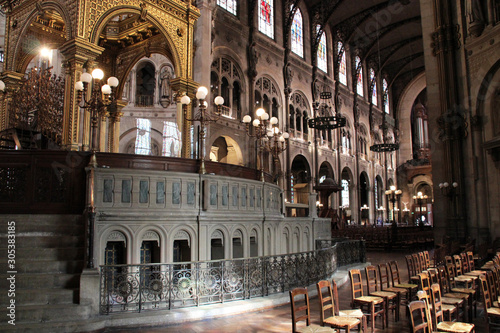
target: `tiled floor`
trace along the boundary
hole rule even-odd
[[[145,328],[109,329],[105,332],[140,332],[144,333],[163,332],[176,332],[189,333],[194,332],[223,333],[277,332],[291,332],[292,328],[291,321],[291,314],[290,305],[289,304],[262,311],[252,312],[239,315],[215,319],[208,319],[201,321],[187,323],[179,325],[166,326],[155,328]],[[402,281],[407,281],[408,276],[406,263],[403,255],[408,253],[400,252],[367,252],[367,261],[374,265],[394,260],[398,261]],[[400,322],[394,322],[394,316],[390,314],[389,327],[382,329],[382,321],[377,318],[375,332],[389,332],[387,333],[411,332],[409,317],[406,317],[404,310],[401,308]],[[351,298],[349,281],[339,288],[339,299],[342,309],[348,309]],[[313,297],[310,301],[311,307],[312,323],[319,323],[319,306],[317,297]],[[474,319],[477,333],[487,332],[481,308],[479,306],[478,311],[478,317]],[[228,302],[226,306],[232,306]]]

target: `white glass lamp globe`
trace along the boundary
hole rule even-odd
[[[259,119],[254,119],[253,121],[253,125],[254,127],[258,127],[260,124],[260,123]]]
[[[283,138],[286,139],[290,138],[289,137],[289,133],[288,132],[284,132],[283,134]]]
[[[208,89],[206,87],[202,86],[200,86],[197,91],[196,96],[197,99],[205,99],[208,93]]]
[[[271,117],[270,121],[271,125],[274,125],[278,123],[278,119],[275,117]]]
[[[79,81],[75,82],[75,89],[78,91],[83,91],[84,87],[83,83],[82,81]]]
[[[92,80],[92,75],[89,73],[83,73],[81,76],[81,81],[86,83],[90,83]]]
[[[218,96],[214,99],[214,103],[219,106],[224,104],[224,98],[222,96]]]
[[[119,81],[116,77],[112,76],[108,78],[107,82],[110,87],[117,87],[119,83]]]
[[[181,102],[183,105],[187,105],[190,104],[191,101],[189,96],[186,95],[182,96],[181,101]]]
[[[102,93],[107,95],[111,94],[111,86],[107,84],[106,84],[101,87],[101,89]]]
[[[265,112],[264,112],[261,117],[263,120],[268,120],[269,118],[269,114]]]
[[[259,118],[260,117],[265,113],[265,110],[262,108],[260,108],[256,110],[256,114]]]
[[[97,68],[92,71],[92,77],[95,79],[100,80],[104,77],[104,73],[101,69]]]
[[[250,123],[251,121],[251,116],[249,115],[245,115],[243,118],[243,123]]]

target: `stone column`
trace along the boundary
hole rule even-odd
[[[210,87],[210,72],[212,60],[211,50],[212,32],[212,12],[215,5],[215,1],[202,0],[198,0],[197,5],[201,15],[195,26],[194,33],[194,42],[197,47],[197,51],[194,56],[193,77],[194,81],[198,82],[203,86]],[[206,97],[207,101],[212,101],[214,96],[210,96],[210,88],[209,93]]]
[[[77,91],[75,89],[75,82],[80,80],[80,77],[83,72],[83,68],[85,63],[87,64],[87,71],[91,72],[92,63],[94,59],[104,51],[105,49],[89,42],[82,38],[77,37],[68,41],[62,45],[59,49],[61,53],[65,58],[66,67],[65,88],[62,144],[63,148],[70,150],[84,150],[89,141],[90,128],[88,115],[82,117],[80,110]]]
[[[131,70],[130,78],[129,95],[129,103],[133,105],[135,104],[136,98],[136,72],[135,68]]]

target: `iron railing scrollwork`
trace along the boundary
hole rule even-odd
[[[305,286],[313,284],[322,279],[328,278],[341,266],[358,262],[364,259],[364,241],[353,240],[334,244],[330,247],[308,252],[242,259],[163,264],[113,265],[104,265],[100,267],[100,313],[105,314],[120,312],[139,312],[147,310],[162,310],[204,305],[265,296],[284,292],[298,286]]]

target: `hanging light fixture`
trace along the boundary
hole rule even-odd
[[[343,127],[346,125],[346,118],[339,113],[336,114],[333,110],[330,100],[331,100],[332,96],[331,92],[325,91],[320,93],[320,98],[321,102],[315,102],[314,106],[317,111],[316,113],[316,117],[309,120],[308,123],[309,127],[319,130],[330,130]]]

